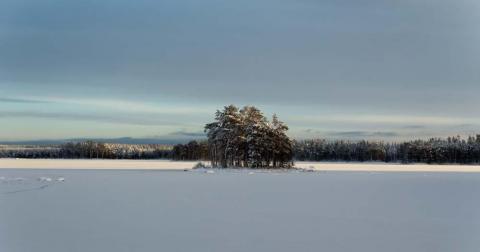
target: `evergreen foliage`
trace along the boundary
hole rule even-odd
[[[0,146],[0,158],[46,158],[85,159],[167,159],[171,158],[171,146],[151,144],[144,145],[100,143],[91,141],[84,141],[86,142],[66,143],[61,145],[43,146],[7,146],[9,145]]]
[[[172,154],[172,158],[175,160],[180,161],[191,160],[189,161],[196,160],[209,160],[209,158],[208,143],[206,141],[202,141],[196,142],[198,141],[194,140],[192,141],[191,141],[186,144],[178,144],[173,147]]]
[[[258,108],[251,106],[246,106],[240,109],[233,105],[225,106],[222,111],[218,110],[215,115],[215,121],[206,125],[205,128],[208,138],[208,144],[209,156],[214,167],[244,167],[257,168],[280,167],[292,167],[293,149],[292,142],[286,134],[288,127],[274,115],[271,122],[268,120]]]
[[[328,141],[323,139],[311,140],[295,141],[294,145],[295,159],[302,161],[372,161],[414,163],[451,163],[468,164],[480,162],[480,134],[475,137],[471,136],[464,140],[460,136],[454,137],[449,137],[445,139],[435,138],[427,140],[417,140],[399,143],[393,143],[361,141],[354,142],[350,141]]]
[[[480,164],[480,135],[464,138],[458,137],[436,138],[395,143],[376,141],[351,141],[339,140],[333,141],[322,139],[291,141],[286,134],[288,127],[284,124],[274,115],[270,123],[259,110],[253,107],[246,107],[240,110],[231,105],[216,113],[215,122],[206,125],[208,140],[191,142],[174,146],[150,144],[145,145],[100,143],[91,141],[44,146],[26,145],[21,146],[9,145],[0,145],[0,158],[34,158],[127,159],[163,159],[186,160],[212,160],[212,164],[217,167],[292,167],[292,159],[300,161],[348,161],[357,162],[374,161],[404,163],[425,163]]]

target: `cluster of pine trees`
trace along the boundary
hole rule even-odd
[[[172,158],[179,161],[182,160],[191,160],[189,161],[196,160],[209,160],[209,156],[208,143],[207,141],[198,141],[194,140],[192,141],[191,141],[186,144],[178,144],[173,147],[172,154]]]
[[[449,137],[445,139],[435,138],[427,140],[417,140],[399,143],[393,143],[361,141],[330,141],[322,139],[316,140],[312,140],[294,141],[294,147],[295,159],[301,161],[374,161],[391,162],[414,163],[458,163],[462,164],[473,163],[480,163],[480,134],[475,137],[470,136],[466,140],[459,137]]]
[[[208,147],[210,159],[213,167],[246,167],[257,168],[280,167],[288,167],[292,166],[293,150],[292,142],[287,135],[288,127],[275,116],[274,114],[271,123],[258,108],[251,106],[246,106],[240,109],[233,105],[225,106],[222,111],[218,110],[215,115],[215,121],[206,125],[205,128],[208,138]]]

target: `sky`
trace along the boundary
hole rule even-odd
[[[275,113],[290,126],[289,135],[295,138],[322,138],[398,140],[480,133],[480,29],[480,2],[475,0],[229,0],[81,0],[1,0],[0,5],[0,141],[84,138],[116,138],[120,137],[185,139],[201,137],[204,124],[212,121],[215,110],[229,104],[258,106],[267,116]]]

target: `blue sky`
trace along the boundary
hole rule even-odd
[[[132,1],[2,0],[0,7],[0,140],[56,139],[86,137],[189,138],[201,132],[203,125],[211,120],[215,110],[227,104],[256,105],[269,114],[276,112],[291,128],[290,135],[294,137],[365,138],[396,140],[423,137],[480,133],[480,84],[480,34],[477,27],[480,22],[480,2],[472,0],[364,0],[246,0],[242,1],[210,0],[199,1],[189,0]]]

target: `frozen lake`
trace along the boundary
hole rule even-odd
[[[219,251],[279,252],[304,251],[448,251],[477,252],[480,247],[480,173],[384,173],[360,172],[281,172],[252,174],[248,171],[218,171],[211,173],[192,171],[56,170],[0,169],[0,252],[74,252],[97,251],[101,252],[160,251]]]

